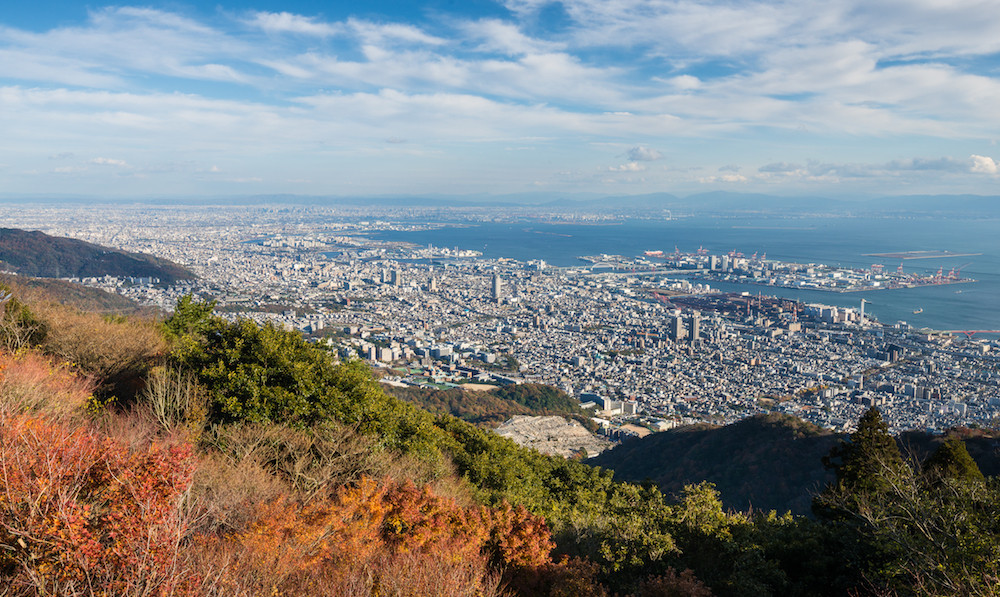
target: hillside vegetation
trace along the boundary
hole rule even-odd
[[[995,514],[1000,492],[994,479],[982,477],[959,441],[946,442],[918,467],[901,460],[875,410],[850,443],[838,444],[827,460],[835,479],[815,501],[817,518],[727,511],[711,483],[692,483],[668,499],[653,485],[614,482],[610,472],[534,452],[449,415],[435,415],[386,394],[361,362],[335,363],[330,353],[293,332],[215,317],[212,304],[183,299],[166,322],[103,317],[15,296],[0,319],[0,584],[8,595],[444,595],[636,596],[917,594],[946,595],[996,594],[1000,531]]]
[[[115,277],[157,277],[165,284],[171,284],[178,280],[195,278],[189,270],[167,260],[144,254],[126,252],[74,239],[50,236],[37,231],[0,228],[0,267],[22,275],[42,278],[97,277],[108,275]]]
[[[812,498],[835,478],[833,470],[823,466],[822,459],[846,437],[788,415],[769,414],[751,417],[727,426],[693,425],[628,441],[592,459],[589,463],[614,471],[617,479],[635,482],[652,481],[667,495],[677,494],[688,484],[705,480],[714,483],[725,507],[739,510],[788,511],[805,516],[811,512]],[[934,435],[918,431],[903,432],[897,439],[898,448],[910,461],[919,462],[926,460],[950,438],[960,438],[977,465],[987,476],[996,476],[1000,471],[1000,453],[997,449],[999,433],[994,430],[958,428],[944,435]]]
[[[150,316],[159,315],[159,309],[143,306],[128,298],[121,295],[63,280],[48,278],[38,278],[27,276],[6,274],[0,273],[0,285],[11,289],[30,303],[35,300],[51,302],[72,306],[84,311],[108,314],[137,314]]]
[[[651,480],[667,494],[679,493],[686,484],[706,480],[714,483],[724,504],[729,508],[788,511],[798,514],[809,514],[812,496],[833,479],[832,472],[824,469],[821,460],[840,439],[837,435],[796,418],[785,415],[758,415],[721,428],[705,425],[681,428],[629,441],[592,459],[594,464],[613,470],[618,478],[635,482]]]

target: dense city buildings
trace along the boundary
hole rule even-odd
[[[869,319],[862,309],[803,303],[745,292],[723,293],[711,289],[712,277],[759,263],[767,273],[793,285],[808,275],[841,282],[834,268],[797,269],[744,256],[696,254],[586,257],[578,267],[555,267],[538,260],[487,259],[478,251],[376,240],[378,231],[427,228],[428,214],[399,209],[396,213],[365,214],[354,208],[157,208],[143,206],[98,212],[67,208],[7,209],[0,213],[0,225],[32,229],[170,259],[197,272],[199,280],[170,287],[112,278],[82,280],[168,310],[186,293],[217,300],[219,313],[293,328],[330,347],[334,358],[364,358],[380,370],[386,382],[444,387],[466,383],[510,384],[528,381],[554,385],[579,398],[612,435],[635,434],[695,421],[730,422],[761,412],[783,412],[835,429],[851,429],[861,411],[879,405],[894,431],[912,428],[938,430],[959,424],[988,423],[1000,415],[1000,394],[997,341],[915,331],[903,323],[888,325]],[[876,284],[883,273],[855,274],[846,284]]]

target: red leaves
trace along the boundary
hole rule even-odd
[[[411,483],[366,478],[337,490],[328,498],[302,503],[285,496],[258,509],[257,523],[242,533],[219,536],[191,536],[178,505],[190,483],[194,462],[190,445],[129,450],[121,441],[81,428],[28,416],[0,414],[0,542],[14,549],[0,551],[0,576],[21,593],[85,592],[100,595],[149,594],[245,594],[306,592],[332,595],[381,590],[404,594],[493,595],[498,589],[500,570],[529,572],[552,566],[549,554],[553,545],[546,523],[520,506],[491,508],[464,506]]]
[[[16,356],[0,353],[0,585],[10,585],[12,595],[59,594],[120,595],[251,595],[276,593],[330,595],[369,594],[487,596],[499,594],[500,577],[551,568],[552,537],[543,519],[506,503],[496,508],[464,506],[408,481],[363,479],[332,491],[327,498],[306,500],[302,495],[271,500],[249,516],[258,522],[231,534],[197,533],[180,512],[197,460],[189,444],[166,446],[151,444],[148,435],[134,442],[114,424],[103,425],[112,438],[88,425],[84,409],[91,387],[67,368],[31,352]]]
[[[14,585],[23,588],[63,587],[68,590],[85,587],[98,594],[123,594],[139,585],[150,591],[166,588],[176,559],[178,544],[186,529],[179,515],[179,499],[190,483],[193,464],[189,445],[166,449],[154,446],[133,453],[112,438],[101,438],[88,430],[19,415],[0,415],[0,474],[3,482],[0,497],[0,542],[18,547],[0,555],[0,569],[11,571]]]

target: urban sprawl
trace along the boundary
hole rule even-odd
[[[488,259],[475,250],[375,240],[378,232],[468,224],[428,224],[430,214],[415,209],[368,211],[358,208],[137,207],[108,210],[21,207],[0,212],[4,226],[27,228],[169,259],[193,270],[199,279],[165,288],[151,279],[87,279],[82,281],[168,310],[186,293],[217,300],[218,313],[230,318],[244,317],[296,330],[331,348],[332,358],[368,360],[386,383],[438,387],[476,387],[529,382],[553,385],[578,398],[610,436],[641,435],[693,422],[728,423],[757,413],[784,412],[829,428],[849,431],[865,408],[878,405],[894,431],[913,429],[941,430],[961,424],[989,423],[1000,415],[998,341],[914,330],[904,323],[880,323],[865,315],[863,301],[855,308],[808,304],[751,293],[722,293],[710,288],[713,280],[750,281],[778,286],[827,288],[838,291],[965,281],[953,272],[922,279],[897,272],[842,270],[818,264],[781,264],[755,255],[666,252],[654,248],[640,256],[582,255],[579,267],[554,267],[540,260]]]

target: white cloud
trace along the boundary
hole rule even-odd
[[[323,37],[332,36],[342,32],[342,27],[328,23],[318,22],[315,18],[284,12],[277,13],[263,12],[257,12],[245,22],[251,26],[257,27],[269,33],[290,33]]]
[[[352,18],[347,21],[347,25],[367,44],[379,45],[386,43],[399,42],[434,46],[445,44],[447,40],[426,33],[419,28],[408,24],[393,23],[383,24]]]
[[[970,158],[972,162],[971,172],[987,174],[996,174],[1000,173],[1000,163],[990,157],[972,154]]]
[[[634,146],[626,152],[628,159],[634,162],[643,161],[653,161],[661,159],[663,157],[661,153],[654,149],[642,146]]]
[[[91,159],[89,163],[101,165],[105,165],[121,167],[126,167],[129,165],[123,160],[111,158],[98,157],[97,158]]]
[[[563,49],[564,44],[532,38],[527,36],[514,24],[496,19],[485,19],[477,21],[463,23],[462,28],[468,37],[481,43],[476,50],[487,52],[497,52],[512,55],[547,53]]]
[[[119,89],[128,85],[129,77],[136,74],[143,80],[154,74],[198,80],[215,80],[249,82],[250,78],[241,73],[232,65],[223,63],[253,54],[252,46],[194,20],[164,11],[126,7],[114,7],[91,12],[86,26],[62,27],[39,33],[4,28],[0,37],[0,51],[28,57],[11,65],[9,60],[0,60],[0,75],[39,81],[90,87]],[[23,71],[37,67],[37,72]]]
[[[666,79],[665,82],[680,90],[694,90],[702,87],[702,81],[697,77],[687,74]]]
[[[713,182],[779,184],[801,181],[972,180],[983,186],[999,173],[996,159],[978,154],[1000,128],[1000,77],[987,66],[1000,49],[1000,14],[992,0],[908,0],[777,3],[730,0],[506,0],[506,17],[463,21],[460,16],[427,13],[417,22],[383,22],[356,17],[334,22],[291,12],[249,12],[198,17],[149,8],[113,7],[92,11],[85,22],[39,32],[0,26],[0,129],[10,150],[0,150],[0,159],[24,171],[46,172],[52,165],[24,162],[71,150],[78,155],[129,156],[129,172],[151,172],[145,164],[179,162],[169,154],[188,154],[199,164],[222,163],[233,178],[253,178],[222,156],[299,164],[303,155],[335,151],[442,159],[467,162],[511,146],[553,149],[566,162],[552,164],[553,172],[571,167],[608,173],[603,145],[625,155],[612,172],[637,172],[665,151],[718,174]],[[725,167],[750,155],[768,156],[766,164],[746,165],[743,174]],[[263,180],[319,180],[313,171],[268,175]],[[967,158],[895,158],[912,153],[945,151]],[[548,8],[564,11],[559,30],[546,30]],[[115,169],[94,162],[80,174],[114,176]],[[656,167],[647,173],[650,183],[677,180]],[[863,147],[867,162],[849,163],[857,147]],[[406,148],[390,147],[393,139],[407,139]],[[545,174],[535,170],[524,176],[543,181]],[[208,179],[211,171],[190,167]],[[416,165],[405,172],[422,177]]]
[[[731,183],[746,183],[751,179],[739,174],[723,174],[725,175],[712,176],[699,178],[698,181],[703,184]]]
[[[774,174],[785,174],[803,171],[803,166],[796,164],[792,164],[781,162],[779,163],[773,163],[767,164],[758,168],[758,172]]]
[[[901,160],[895,160],[883,166],[882,170],[889,171],[929,171],[962,172],[968,171],[969,165],[967,161],[949,157],[931,158],[923,158],[917,157]]]

